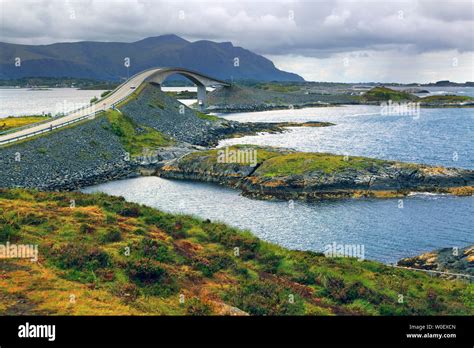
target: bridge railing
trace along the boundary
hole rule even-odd
[[[76,119],[64,122],[60,124],[54,125],[35,131],[12,138],[1,141],[0,140],[0,145],[3,145],[18,141],[24,139],[37,135],[44,133],[49,132],[56,129],[64,127],[71,124],[79,122],[86,119],[94,117],[98,114],[104,112],[103,110],[100,110],[93,113],[82,116]]]
[[[5,135],[26,129],[32,128],[42,124],[62,118],[80,111],[85,109],[91,107],[93,104],[89,104],[90,105],[85,105],[81,107],[70,111],[66,113],[59,114],[51,117],[45,120],[26,125],[21,127],[17,127],[9,130],[0,132],[0,136]],[[133,78],[146,71],[152,70],[157,68],[151,68],[133,75],[128,79],[119,85],[107,95],[97,100],[94,104],[95,104],[99,104],[100,102],[116,93],[120,88]],[[116,101],[115,105],[119,103]],[[1,140],[0,144],[2,144]],[[120,100],[123,101],[123,99]]]
[[[105,110],[100,110],[93,112],[74,119],[58,124],[25,134],[19,136],[4,140],[0,140],[0,146],[15,142],[24,139],[44,133],[49,132],[53,130],[67,126],[71,124],[79,122],[89,118],[92,118],[101,113],[105,112]],[[127,99],[130,96],[126,96],[111,104],[112,108],[115,108],[115,106]],[[24,128],[27,129],[32,127],[37,126],[42,123],[36,123],[29,126]],[[15,128],[15,132],[21,129],[19,128]],[[45,122],[46,123],[52,119],[50,119]]]
[[[0,131],[0,136],[5,135],[27,129],[31,128],[53,121],[63,118],[71,114],[75,113],[92,106],[93,105],[87,105],[85,106],[69,112],[67,113],[61,113],[54,116],[48,117],[44,120],[26,125],[25,126],[17,127],[4,131]]]

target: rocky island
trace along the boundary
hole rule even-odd
[[[474,171],[462,169],[439,167],[351,156],[345,156],[322,153],[302,153],[284,149],[246,145],[238,145],[224,150],[230,153],[255,154],[255,162],[238,163],[228,158],[227,163],[219,159],[219,154],[225,149],[217,149],[195,152],[165,163],[156,170],[155,174],[167,178],[196,180],[213,182],[240,189],[245,196],[267,199],[294,199],[311,200],[329,198],[368,197],[401,197],[413,192],[448,193],[458,195],[472,195],[474,191]]]

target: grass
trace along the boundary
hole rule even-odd
[[[107,110],[106,115],[111,127],[111,131],[120,138],[121,142],[127,152],[128,151],[132,157],[133,156],[141,155],[146,148],[151,149],[172,145],[174,142],[160,132],[152,128],[143,126],[138,126],[129,118],[127,116],[116,110]]]
[[[252,145],[235,145],[229,147],[229,150],[239,150],[252,149],[256,150],[258,167],[254,174],[269,177],[277,177],[293,175],[301,175],[319,171],[326,174],[330,174],[348,169],[361,170],[365,170],[396,162],[362,157],[336,155],[325,153],[312,153],[285,151],[281,149],[268,147],[263,147]],[[213,150],[194,152],[182,158],[180,162],[184,164],[189,163],[199,162],[205,167],[210,167],[216,164],[219,150],[213,149]],[[408,163],[399,163],[399,165],[412,166]]]
[[[474,285],[458,281],[448,281],[416,272],[393,268],[374,261],[359,261],[349,258],[328,258],[318,253],[288,250],[260,240],[249,232],[188,216],[170,214],[103,194],[85,194],[74,192],[43,192],[31,190],[0,190],[0,243],[35,244],[39,245],[39,263],[18,259],[2,259],[0,263],[0,310],[6,315],[31,314],[78,315],[194,315],[225,314],[231,305],[253,315],[470,315],[474,312],[473,296]],[[399,294],[404,295],[404,303],[398,303]],[[75,201],[75,208],[70,208],[71,199]]]
[[[177,99],[197,99],[197,92],[187,91],[176,91],[178,92],[172,91],[167,91],[166,94]]]
[[[219,149],[215,149],[204,151],[194,152],[187,155],[180,160],[181,163],[192,163],[198,161],[204,166],[212,166],[218,164],[217,160],[218,158],[218,153],[220,150],[224,150],[224,147]],[[281,150],[276,148],[266,147],[260,147],[252,145],[235,145],[227,147],[229,151],[234,150],[257,150],[257,164],[260,164],[269,159],[273,157],[281,155]]]
[[[424,97],[419,100],[422,103],[438,103],[436,102],[443,103],[457,103],[470,101],[474,101],[474,98],[468,96],[450,95],[440,95],[436,96],[430,96]]]
[[[35,115],[33,116],[23,116],[17,117],[11,116],[6,118],[0,119],[0,132],[1,132],[21,127],[46,120],[50,117],[49,116],[45,116]]]
[[[296,92],[301,90],[301,86],[291,84],[287,83],[288,84],[282,83],[277,83],[273,82],[271,83],[260,83],[256,85],[255,84],[255,88],[261,89],[274,92],[281,92],[283,93]]]
[[[135,89],[127,98],[118,104],[117,103],[116,108],[119,108],[129,102],[137,98],[144,89],[148,84],[147,83],[143,83]]]
[[[417,100],[418,97],[409,93],[400,91],[393,90],[385,87],[375,87],[363,94],[361,98],[366,101],[390,101],[388,100],[397,101],[410,101]]]
[[[195,113],[199,118],[213,122],[220,120],[222,119],[218,117],[218,116],[206,114],[198,111],[194,110]]]
[[[384,163],[388,163],[386,161],[361,157],[348,157],[344,158],[344,156],[322,153],[291,153],[285,155],[275,156],[267,160],[257,169],[256,174],[271,177],[294,175],[301,175],[316,171],[320,171],[329,174],[341,171],[348,169],[361,170],[379,166]]]

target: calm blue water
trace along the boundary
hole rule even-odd
[[[474,243],[474,197],[455,197],[443,195],[417,195],[405,198],[401,209],[399,199],[376,200],[372,199],[328,201],[313,203],[295,202],[292,210],[287,202],[273,202],[253,200],[241,196],[234,190],[204,183],[166,180],[161,178],[147,177],[108,183],[86,189],[86,192],[99,191],[123,196],[128,200],[149,205],[165,211],[185,213],[220,221],[251,231],[260,238],[293,249],[323,251],[325,246],[334,242],[338,244],[363,244],[366,258],[391,263],[403,258],[442,247],[463,246]],[[382,116],[378,106],[349,106],[334,108],[317,108],[222,115],[229,119],[244,121],[304,121],[317,120],[334,122],[337,126],[321,128],[293,128],[285,134],[269,134],[222,141],[220,146],[236,143],[250,143],[294,148],[301,151],[325,151],[344,154],[372,156],[382,158],[469,168],[474,168],[473,146],[474,142],[474,118],[472,109],[422,109],[418,119],[408,116]]]

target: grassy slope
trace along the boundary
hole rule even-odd
[[[398,102],[399,101],[410,101],[417,100],[418,97],[409,93],[400,91],[393,90],[385,87],[375,87],[363,94],[361,99],[367,101],[388,101],[390,100]]]
[[[11,116],[9,117],[0,119],[0,132],[1,132],[15,128],[21,127],[38,122],[45,120],[49,118],[48,116],[27,116],[17,117]]]
[[[422,103],[429,103],[433,102],[446,103],[458,103],[462,102],[473,101],[474,99],[474,98],[468,96],[450,95],[436,95],[434,96],[429,96],[421,98],[418,100]]]
[[[356,157],[352,156],[344,159],[345,156],[322,153],[293,153],[290,154],[274,157],[264,162],[262,166],[258,168],[257,173],[260,175],[271,177],[306,174],[315,171],[321,171],[328,174],[351,168],[355,170],[367,169],[372,167],[376,167],[386,162],[386,161],[361,157]]]
[[[238,150],[253,149],[257,151],[257,163],[260,164],[254,174],[269,177],[279,177],[283,176],[308,174],[315,171],[322,171],[328,174],[333,173],[351,168],[355,170],[367,169],[380,166],[386,164],[392,164],[396,163],[401,166],[414,166],[414,164],[383,160],[354,156],[345,157],[341,155],[337,155],[326,153],[310,153],[287,151],[277,148],[254,146],[256,145],[237,145],[229,147],[229,150]],[[198,160],[207,166],[211,166],[217,163],[218,154],[218,150],[214,149],[205,151],[191,153],[181,159],[180,163],[192,162]]]
[[[166,146],[172,145],[174,142],[160,132],[152,128],[143,126],[136,126],[130,118],[116,110],[107,110],[106,116],[111,126],[112,132],[119,137],[125,150],[129,152],[131,156],[134,156],[142,154],[145,148],[151,149]]]
[[[205,166],[209,166],[210,167],[218,163],[218,152],[226,150],[223,148],[215,149],[203,151],[195,152],[189,154],[180,159],[180,163],[191,163],[197,161]],[[245,145],[235,145],[227,147],[229,151],[238,150],[257,150],[257,164],[261,164],[265,161],[276,156],[282,155],[282,152],[287,153],[284,149],[280,149],[269,147],[262,147],[251,145]],[[246,165],[246,162],[241,164]]]
[[[290,251],[259,240],[250,234],[219,223],[213,223],[186,216],[168,214],[103,194],[59,193],[16,190],[0,190],[0,242],[39,244],[39,262],[35,263],[27,260],[0,260],[0,312],[4,314],[124,314],[228,314],[229,304],[254,315],[273,314],[318,314],[322,315],[345,314],[408,314],[474,314],[473,294],[474,285],[432,278],[422,273],[391,268],[376,262],[329,258],[310,252]],[[405,297],[403,303],[398,303],[399,293]],[[185,302],[180,304],[180,294],[184,295]],[[75,200],[75,208],[70,208],[71,200]],[[130,254],[126,256],[126,247],[130,248]],[[233,253],[239,247],[239,256]],[[288,299],[294,295],[294,303]]]

